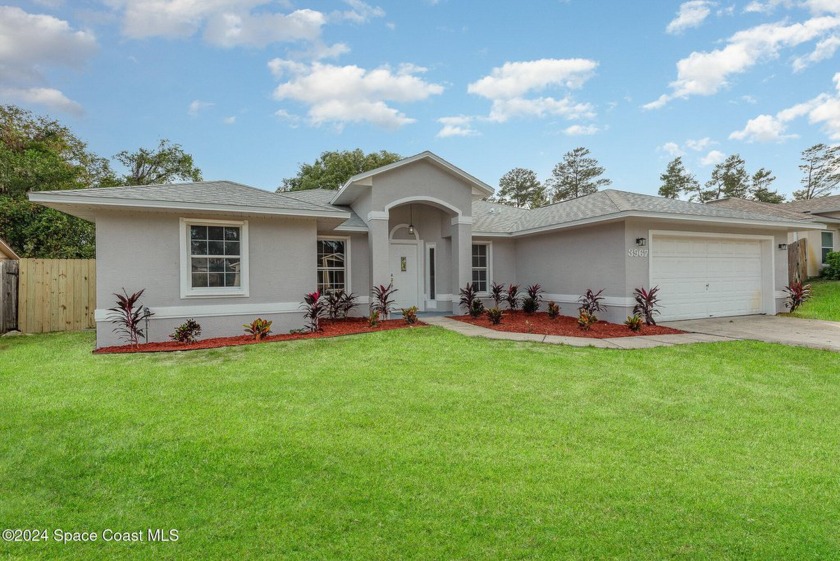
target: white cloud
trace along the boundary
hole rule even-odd
[[[228,116],[224,118],[223,119],[223,124],[230,125],[234,125],[236,122],[236,116]]]
[[[700,26],[711,12],[710,7],[715,4],[706,0],[691,0],[681,4],[677,16],[666,26],[666,32],[670,34],[678,34],[687,29]]]
[[[675,98],[687,98],[694,95],[712,95],[728,85],[731,76],[745,72],[760,62],[778,57],[780,51],[784,48],[789,48],[818,39],[840,27],[840,17],[828,16],[812,17],[801,23],[789,24],[782,22],[761,25],[735,33],[728,39],[726,47],[704,52],[694,52],[677,62],[677,79],[670,83],[671,93],[662,95],[658,99],[643,106],[646,110],[660,108]]]
[[[600,130],[597,126],[591,125],[584,126],[582,125],[572,125],[563,130],[564,133],[570,136],[576,136],[591,135],[596,134]]]
[[[345,2],[350,8],[349,10],[332,12],[331,18],[338,21],[348,21],[359,24],[368,22],[372,18],[384,17],[385,12],[382,8],[372,6],[360,0],[345,0]]]
[[[723,152],[716,150],[712,150],[705,156],[700,160],[701,165],[708,166],[715,165],[724,161],[726,156]]]
[[[403,64],[394,71],[388,66],[367,70],[354,65],[338,66],[316,62],[308,64],[282,59],[274,59],[269,62],[269,68],[276,77],[286,80],[275,89],[274,96],[277,100],[293,100],[309,105],[308,114],[310,123],[314,125],[333,123],[339,126],[353,122],[366,122],[385,128],[394,129],[416,121],[388,104],[389,102],[406,103],[421,101],[443,92],[443,86],[425,81],[419,76],[427,69],[409,64]]]
[[[4,92],[4,96],[21,103],[34,103],[59,111],[78,113],[82,111],[82,107],[59,90],[49,87],[42,69],[59,66],[79,68],[97,51],[96,39],[91,32],[72,29],[68,22],[49,15],[31,14],[17,7],[0,6],[0,88]]]
[[[749,120],[743,129],[730,134],[730,139],[743,140],[749,142],[780,142],[790,138],[797,138],[795,134],[785,134],[789,123],[799,118],[807,116],[810,124],[822,124],[824,131],[831,140],[840,140],[840,71],[834,75],[833,80],[836,90],[833,94],[823,93],[812,99],[785,109],[774,115],[763,114]]]
[[[202,111],[211,107],[215,104],[211,102],[202,101],[197,99],[189,103],[188,110],[188,115],[195,117]]]
[[[840,35],[833,35],[818,42],[812,52],[805,56],[796,57],[793,62],[793,67],[794,71],[799,72],[811,65],[820,61],[833,57],[838,48],[840,48]]]
[[[480,133],[471,125],[477,118],[470,116],[462,116],[443,117],[438,119],[438,122],[444,125],[442,129],[435,135],[440,138],[475,136]]]
[[[492,101],[489,121],[504,122],[512,118],[523,117],[533,117],[560,116],[568,119],[591,118],[595,116],[594,107],[588,103],[577,102],[568,94],[560,98],[545,96],[530,97],[531,95],[549,88],[576,89],[582,87],[593,74],[598,65],[596,61],[585,59],[542,59],[534,61],[508,62],[502,66],[494,68],[490,74],[468,85],[468,92],[483,97]]]
[[[685,143],[686,147],[692,150],[697,151],[703,151],[712,145],[717,144],[708,137],[706,137],[699,139],[688,139]]]
[[[668,142],[657,148],[673,157],[683,156],[685,153],[676,142]]]

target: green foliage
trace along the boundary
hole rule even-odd
[[[589,330],[593,324],[597,323],[598,319],[595,315],[582,308],[579,311],[578,325],[580,329],[585,330]]]
[[[379,311],[373,310],[369,313],[368,322],[369,327],[377,327],[379,324],[380,316]]]
[[[7,196],[0,196],[0,236],[22,257],[55,258],[71,259],[76,258],[89,259],[95,257],[95,228],[93,223],[63,213],[31,202],[23,198],[15,198]]]
[[[143,294],[145,289],[143,289],[130,295],[123,289],[123,294],[114,293],[117,299],[117,304],[113,307],[108,309],[109,313],[107,317],[111,322],[117,324],[112,332],[118,333],[122,339],[132,346],[137,346],[139,343],[139,338],[145,335],[144,330],[141,326],[146,316],[143,313],[143,307],[139,300]],[[154,314],[149,313],[149,317]]]
[[[271,326],[273,322],[269,320],[265,320],[261,318],[257,318],[249,324],[243,324],[244,330],[256,340],[260,340],[271,334]]]
[[[776,178],[771,171],[761,168],[754,173],[751,179],[751,186],[749,198],[756,201],[765,203],[778,204],[785,201],[785,197],[777,191],[771,191],[769,187]]]
[[[635,314],[631,316],[628,316],[624,323],[631,331],[636,332],[640,331],[642,326],[642,318],[639,314]]]
[[[499,191],[497,195],[499,201],[520,208],[536,208],[547,204],[546,189],[538,179],[536,173],[530,169],[520,168],[514,168],[501,177],[499,181]]]
[[[803,188],[792,193],[795,200],[806,200],[829,195],[840,185],[840,145],[829,146],[820,143],[805,149],[802,153],[803,162],[799,167],[803,174],[801,181]]]
[[[745,163],[738,153],[728,156],[725,161],[715,165],[710,178],[705,185],[706,189],[700,193],[700,203],[724,198],[747,198],[750,186],[750,178],[745,168]]]
[[[556,319],[559,315],[561,309],[559,305],[553,301],[548,301],[548,317],[552,319]]]
[[[496,325],[500,324],[503,316],[502,310],[497,306],[487,310],[487,315],[489,320],[491,324]]]
[[[588,316],[595,317],[595,314],[606,310],[606,306],[601,302],[605,299],[602,295],[604,288],[596,292],[588,288],[584,295],[579,298],[580,308],[578,309],[582,312],[586,312]]]
[[[829,321],[840,322],[840,282],[832,280],[816,280],[811,283],[812,297],[792,314],[797,317]]]
[[[784,287],[784,291],[787,295],[785,305],[790,311],[792,313],[811,297],[811,284],[806,284],[804,285],[800,282],[793,282],[788,286]]]
[[[597,159],[589,157],[590,151],[583,147],[578,147],[564,154],[563,160],[554,167],[551,178],[546,182],[548,188],[551,192],[551,202],[558,202],[575,198],[594,193],[600,188],[612,184],[611,180],[601,177],[606,169],[598,165]]]
[[[522,299],[522,309],[524,313],[528,314],[532,314],[538,311],[539,305],[536,299],[530,296],[526,296],[526,297]]]
[[[161,139],[157,147],[153,149],[140,148],[132,153],[124,149],[113,157],[129,170],[122,178],[121,183],[127,185],[152,185],[172,183],[180,181],[193,182],[202,181],[202,173],[194,164],[193,157],[184,151],[179,144],[172,144],[166,139]]]
[[[485,307],[482,301],[478,297],[472,301],[472,304],[469,309],[469,313],[471,317],[476,318],[481,316],[485,312]]]
[[[193,319],[191,318],[176,328],[174,332],[169,336],[172,340],[187,344],[191,344],[196,342],[198,337],[201,333],[201,326]]]
[[[820,276],[826,279],[835,280],[840,280],[840,252],[829,252],[826,256],[825,264],[820,271]]]
[[[504,285],[499,283],[493,282],[490,288],[490,297],[493,301],[496,308],[500,308],[501,302],[505,300],[506,296]]]
[[[311,164],[300,164],[296,177],[282,179],[282,184],[276,191],[293,191],[315,189],[319,188],[337,190],[352,176],[398,161],[403,158],[398,154],[383,150],[366,155],[360,148],[350,151],[325,151]]]
[[[699,184],[694,175],[688,173],[683,164],[681,157],[677,157],[667,165],[665,172],[660,175],[660,180],[663,182],[659,189],[659,195],[668,198],[677,199],[682,194],[690,195],[699,192],[700,188]]]
[[[407,324],[412,325],[417,323],[418,319],[417,314],[418,309],[415,305],[410,307],[401,309],[403,318]]]

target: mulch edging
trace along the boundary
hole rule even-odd
[[[316,339],[337,337],[347,335],[385,331],[396,329],[409,328],[427,325],[419,321],[413,325],[409,325],[402,319],[381,320],[378,327],[369,327],[367,318],[348,318],[334,321],[323,320],[321,324],[322,328],[319,332],[311,333],[279,334],[271,335],[261,340],[256,340],[248,335],[202,339],[192,344],[186,344],[175,341],[170,341],[143,343],[135,347],[128,345],[104,347],[94,350],[93,354],[145,353],[186,351],[258,344],[269,342],[288,341],[304,339]]]
[[[625,325],[599,321],[588,330],[584,330],[579,327],[576,317],[566,316],[559,316],[554,319],[549,318],[547,312],[537,312],[533,314],[526,314],[520,310],[512,311],[505,310],[500,324],[492,325],[485,314],[475,319],[468,315],[460,316],[449,316],[451,319],[501,332],[526,333],[600,339],[622,337],[630,337],[650,335],[680,334],[684,332],[679,330],[662,326],[647,326],[643,324],[639,331],[633,332]]]

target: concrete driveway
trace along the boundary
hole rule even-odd
[[[822,349],[840,352],[840,322],[834,322],[796,318],[785,316],[754,315],[746,316],[675,321],[660,324],[689,332],[720,336],[735,339],[750,339],[768,342]]]

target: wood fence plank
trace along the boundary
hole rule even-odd
[[[95,291],[95,260],[33,259],[22,259],[19,264],[19,274],[18,329],[31,333],[51,331],[78,330],[94,327]]]

